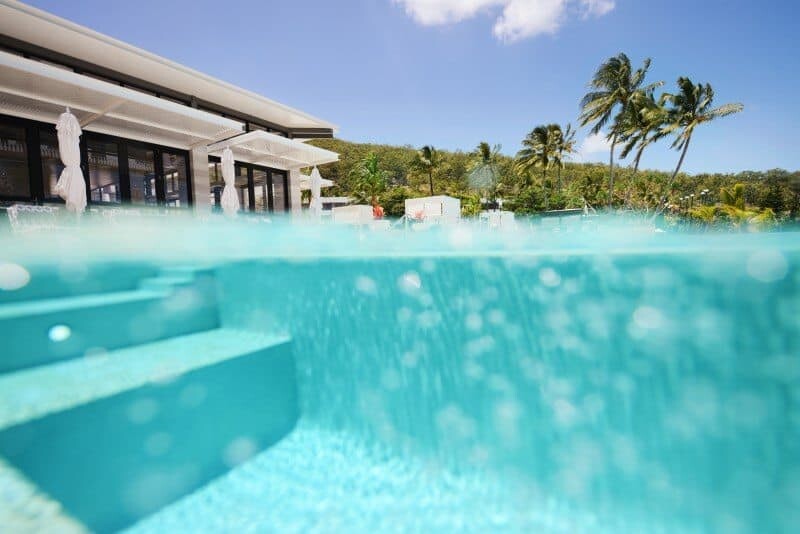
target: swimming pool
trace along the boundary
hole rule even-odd
[[[0,293],[0,335],[9,340],[0,390],[0,474],[19,488],[5,497],[4,514],[23,525],[60,520],[74,528],[155,532],[182,530],[240,531],[665,531],[783,532],[800,526],[800,288],[799,234],[675,235],[605,222],[557,231],[526,227],[500,233],[463,225],[429,232],[373,232],[314,224],[173,220],[169,226],[141,222],[102,227],[85,225],[75,237],[54,243],[53,236],[4,237],[5,264],[23,267],[31,279],[19,289]],[[29,340],[38,335],[43,345],[33,352]]]

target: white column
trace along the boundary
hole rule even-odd
[[[292,215],[298,215],[302,212],[302,208],[300,184],[300,169],[289,170],[290,207]]]
[[[211,208],[210,193],[210,179],[208,169],[208,153],[206,145],[201,145],[194,148],[190,151],[190,162],[192,178],[192,185],[194,208],[195,212],[209,212]]]

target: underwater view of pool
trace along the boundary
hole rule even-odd
[[[462,224],[419,232],[397,229],[385,231],[275,220],[170,217],[95,224],[89,219],[63,232],[0,235],[0,524],[17,531],[246,532],[792,532],[800,528],[800,233],[680,234],[605,219],[554,228],[525,224],[503,231]]]

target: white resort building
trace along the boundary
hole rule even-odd
[[[81,163],[89,206],[128,204],[207,210],[219,205],[223,185],[219,156],[226,147],[234,151],[236,175],[235,184],[242,210],[256,212],[300,211],[301,169],[338,160],[338,154],[307,144],[308,139],[333,137],[335,126],[323,120],[16,1],[0,0],[0,204],[62,202],[53,190],[63,167],[59,154],[55,123],[68,106],[84,130],[80,140]]]

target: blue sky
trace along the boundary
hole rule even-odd
[[[800,108],[796,96],[800,87],[800,40],[797,33],[798,0],[672,0],[668,2],[649,0],[315,0],[270,1],[140,0],[127,2],[31,0],[35,6],[338,124],[342,139],[470,150],[482,140],[503,145],[503,152],[513,155],[524,135],[539,123],[575,123],[580,99],[593,72],[604,59],[623,50],[637,63],[652,57],[650,81],[663,80],[670,89],[679,75],[713,84],[718,103],[743,102],[746,111],[697,130],[684,167],[689,173],[777,168],[800,169]],[[664,142],[644,154],[643,167],[672,169],[679,156]],[[583,144],[582,159],[590,161],[608,159],[598,139]],[[588,132],[582,128],[578,137],[582,144]]]

